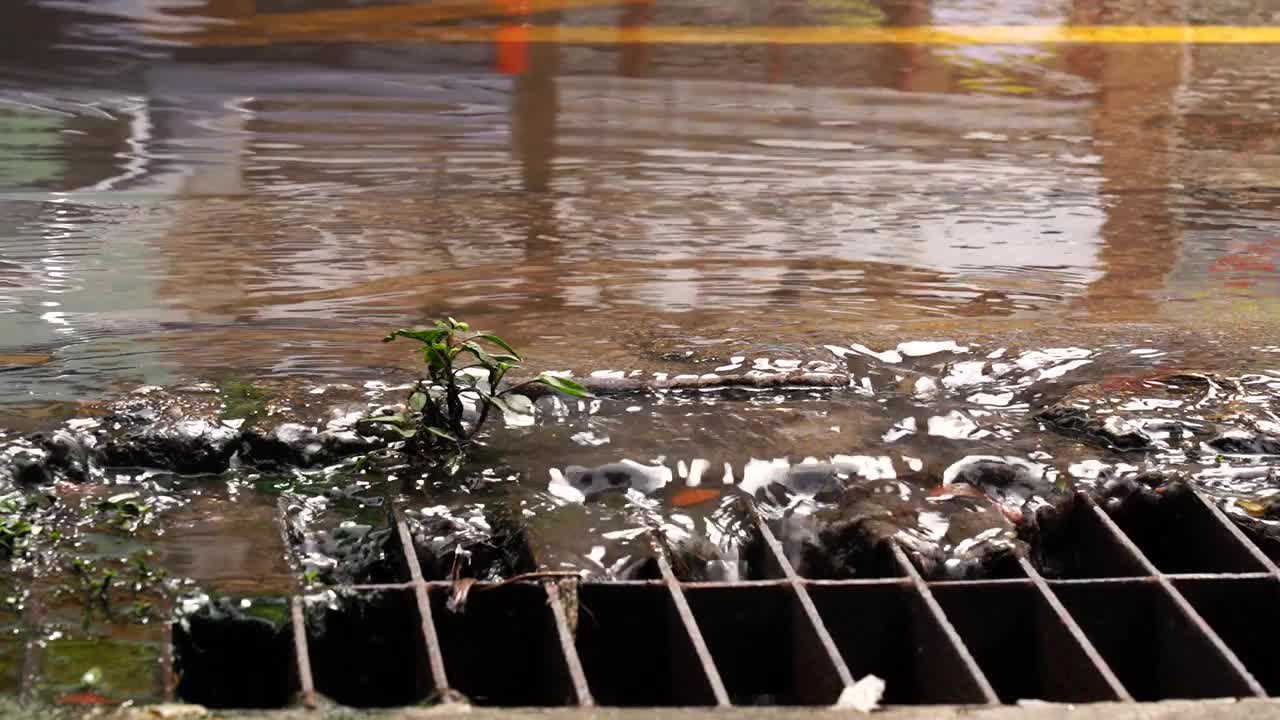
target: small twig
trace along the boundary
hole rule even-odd
[[[446,604],[447,609],[456,613],[464,612],[469,594],[474,591],[481,591],[495,589],[515,582],[543,578],[551,578],[580,577],[579,573],[571,571],[540,571],[520,574],[489,585],[476,586],[479,581],[473,578],[462,578],[454,577],[450,597]]]
[[[482,586],[477,590],[488,590],[497,588],[515,582],[543,578],[581,577],[580,573],[575,571],[537,571],[520,574],[500,581],[491,585]]]

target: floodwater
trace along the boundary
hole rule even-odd
[[[1279,292],[1276,200],[1279,49],[1255,45],[847,45],[443,43],[414,28],[493,26],[497,3],[352,8],[348,15],[303,10],[343,4],[25,0],[12,8],[0,63],[0,196],[4,242],[0,246],[0,402],[34,404],[95,398],[138,385],[230,376],[368,377],[413,364],[404,349],[376,343],[383,331],[452,314],[511,339],[538,367],[579,369],[659,364],[662,353],[715,347],[729,354],[778,347],[806,349],[876,333],[899,338],[961,326],[991,333],[1013,323],[1051,332],[1077,324],[1138,322],[1219,328],[1269,319]],[[594,27],[995,25],[1252,23],[1255,11],[1160,10],[1138,3],[810,3],[778,0],[724,10],[713,3],[559,3],[529,23]]]
[[[379,343],[386,331],[451,315],[503,336],[527,356],[529,368],[649,376],[813,365],[851,373],[853,389],[728,395],[694,394],[539,409],[534,426],[499,430],[478,485],[461,490],[393,471],[354,479],[350,467],[275,475],[237,472],[209,483],[152,473],[105,473],[98,484],[59,488],[61,540],[46,563],[46,591],[148,552],[149,563],[204,589],[284,593],[293,583],[274,519],[279,497],[292,504],[298,560],[311,571],[332,571],[337,522],[357,537],[384,522],[385,496],[397,495],[420,526],[486,527],[485,507],[501,503],[521,516],[540,565],[625,577],[647,527],[715,527],[736,483],[760,489],[773,482],[804,495],[785,466],[829,461],[872,482],[913,472],[932,483],[968,456],[1018,457],[1084,480],[1118,459],[1106,448],[1043,431],[1033,414],[1083,382],[1114,390],[1116,376],[1158,378],[1116,411],[1194,428],[1222,419],[1206,397],[1254,423],[1280,422],[1280,323],[1280,44],[896,42],[895,27],[1266,26],[1280,10],[1240,3],[1021,0],[1017,2],[770,0],[746,3],[595,0],[392,3],[283,0],[11,0],[0,36],[0,426],[22,432],[56,426],[85,402],[122,398],[141,385],[216,384],[228,398],[269,380],[319,404],[351,390],[368,404],[391,402],[416,365],[406,343]],[[1265,458],[1245,458],[1234,471],[1163,435],[1149,449],[1154,463],[1180,467],[1231,496],[1233,478],[1270,481]],[[640,495],[583,511],[594,487],[586,469],[606,465]],[[148,667],[162,634],[141,632],[122,652]],[[54,591],[44,616],[75,626],[81,609]],[[113,693],[145,700],[156,688],[120,670]],[[0,680],[53,696],[79,687],[71,680]],[[947,535],[941,508],[910,529],[928,540]],[[899,483],[890,490],[916,509],[928,484]],[[1194,399],[1158,373],[1198,372]],[[101,564],[68,580],[57,563],[74,556]]]

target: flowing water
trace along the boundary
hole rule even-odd
[[[108,565],[150,550],[149,564],[215,591],[284,592],[292,583],[272,518],[281,492],[292,500],[305,568],[333,572],[336,539],[306,530],[343,521],[357,541],[381,523],[386,496],[400,496],[424,528],[488,532],[487,509],[500,504],[520,519],[539,565],[627,578],[647,527],[713,537],[737,489],[780,485],[812,498],[801,471],[821,461],[872,483],[905,478],[887,490],[912,508],[969,500],[927,493],[969,456],[1013,457],[1085,482],[1133,456],[1045,429],[1035,414],[1085,384],[1131,404],[1113,407],[1150,431],[1144,462],[1190,474],[1223,496],[1270,494],[1267,452],[1217,452],[1168,434],[1161,421],[1196,429],[1235,418],[1266,424],[1280,383],[1280,211],[1280,47],[1267,44],[1117,44],[834,42],[816,32],[924,26],[1266,25],[1277,11],[1240,3],[855,1],[381,3],[328,1],[12,0],[0,41],[0,426],[17,433],[56,427],[87,403],[127,397],[136,387],[213,383],[232,402],[258,402],[254,386],[286,383],[276,397],[393,402],[417,362],[405,345],[379,343],[386,331],[451,315],[503,336],[526,355],[530,368],[644,377],[812,367],[851,374],[851,389],[671,394],[538,409],[535,424],[498,431],[481,481],[463,491],[400,472],[353,480],[350,467],[270,475],[238,470],[212,480],[107,471],[96,484],[57,486],[64,554]],[[946,510],[933,507],[903,529],[933,543],[947,536]],[[82,607],[53,599],[44,615],[74,626]],[[128,672],[107,683],[118,696],[148,697]],[[50,670],[38,691],[64,692],[78,685]],[[712,551],[719,565],[692,575],[730,577],[741,570]],[[751,28],[779,27],[792,41],[765,43]],[[631,493],[590,510],[597,488]],[[579,40],[549,43],[548,28],[578,29]],[[1192,398],[1166,376],[1196,372]]]

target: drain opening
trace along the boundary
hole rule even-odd
[[[815,533],[783,524],[777,531],[785,553],[801,577],[816,579],[880,579],[901,577],[903,572],[893,556],[891,542],[886,535],[878,531],[875,522],[864,519],[859,520],[830,522]]]
[[[1042,528],[1039,541],[1033,545],[1032,558],[1037,570],[1047,578],[1070,579],[1096,579],[1146,576],[1148,572],[1140,560],[1129,551],[1105,526],[1091,506],[1077,501],[1052,527]]]
[[[660,583],[584,584],[580,586],[576,645],[591,692],[598,704],[614,706],[686,706],[715,705],[716,698],[687,632],[676,612],[668,589]]]
[[[1200,614],[1238,656],[1261,683],[1270,695],[1280,694],[1280,643],[1269,617],[1280,604],[1280,586],[1272,578],[1245,578],[1228,580],[1208,578],[1184,578],[1175,580],[1177,587]]]
[[[288,600],[283,598],[218,598],[183,618],[173,629],[174,665],[179,681],[175,692],[185,701],[213,708],[277,708],[289,705],[298,689],[293,659],[293,637]]]
[[[305,635],[293,639],[306,666],[286,671],[275,698],[254,700],[208,691],[212,705],[284,705],[297,685],[305,698],[323,694],[351,706],[403,706],[453,688],[482,705],[560,705],[589,702],[584,684],[597,704],[608,706],[669,706],[777,704],[824,705],[839,697],[844,684],[871,673],[886,681],[886,704],[980,704],[1031,699],[1074,702],[1107,700],[1250,696],[1265,694],[1250,670],[1271,690],[1280,684],[1280,658],[1248,619],[1263,617],[1280,588],[1280,575],[1210,505],[1178,504],[1198,497],[1170,494],[1159,503],[1138,507],[1164,523],[1179,523],[1230,550],[1235,559],[1219,564],[1151,562],[1162,542],[1187,542],[1186,538],[1153,539],[1120,500],[1112,504],[1116,520],[1083,495],[1042,526],[1030,562],[1019,560],[1016,577],[926,580],[903,549],[850,525],[843,568],[857,577],[798,580],[789,563],[804,547],[802,534],[776,540],[771,528],[761,523],[748,564],[770,579],[746,582],[679,582],[664,555],[643,558],[645,581],[573,583],[571,612],[548,602],[551,587],[527,581],[471,585],[465,613],[453,613],[446,606],[456,584],[414,580],[402,588],[357,586],[308,598]],[[501,567],[509,575],[530,561],[523,536],[498,529],[450,550],[478,550],[494,536],[513,540],[473,569]],[[190,629],[175,632],[188,700],[201,693]],[[408,570],[425,567],[416,541],[387,545],[385,558],[404,561]],[[1164,568],[1207,568],[1219,574],[1166,575]],[[277,658],[286,669],[293,661],[286,634]],[[1250,575],[1220,573],[1247,564],[1264,570]],[[412,537],[405,520],[395,537]]]
[[[307,635],[315,687],[318,692],[341,704],[356,707],[388,707],[414,704],[431,694],[425,654],[416,629],[421,627],[413,594],[408,591],[350,591],[330,593],[318,599],[309,599],[307,610]]]
[[[1055,592],[1124,685],[1137,700],[1192,698],[1237,697],[1253,695],[1247,684],[1154,580],[1134,580],[1094,584],[1057,584]]]
[[[1190,490],[1185,489],[1156,497],[1138,494],[1130,495],[1112,515],[1116,523],[1134,542],[1159,570],[1166,573],[1244,573],[1265,571],[1265,567],[1258,562],[1245,546],[1235,540],[1229,530],[1218,521],[1200,499]]]
[[[872,673],[886,681],[885,704],[966,704],[987,702],[978,683],[941,628],[909,586],[903,583],[888,581],[884,583],[851,585],[814,583],[808,587],[809,593],[841,656],[855,679]]]
[[[787,585],[763,585],[730,587],[702,585],[686,587],[684,591],[695,619],[734,705],[824,705],[836,702],[842,687],[837,672],[816,639],[814,629],[805,615],[793,590]]]
[[[1057,702],[1087,702],[1120,700],[1103,675],[1090,661],[1084,649],[1052,610],[1038,590],[1029,582],[982,586],[971,584],[941,584],[933,587],[933,594],[1003,702],[1011,704],[1027,698]]]
[[[451,686],[477,705],[516,706],[551,706],[577,704],[576,694],[561,647],[547,593],[542,586],[514,584],[499,586],[478,584],[470,587],[464,607],[456,612],[448,608],[451,589],[448,585],[433,585],[429,593],[432,614],[446,665],[446,671]]]

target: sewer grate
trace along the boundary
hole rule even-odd
[[[1280,695],[1280,648],[1266,619],[1280,592],[1280,568],[1209,500],[1189,491],[1114,518],[1083,493],[1072,506],[1062,534],[1001,579],[926,581],[903,550],[893,545],[885,577],[835,580],[803,578],[788,561],[768,526],[759,528],[765,548],[764,579],[738,582],[681,582],[661,556],[655,580],[558,584],[554,578],[471,585],[464,613],[448,609],[453,584],[425,579],[405,518],[393,509],[394,551],[402,583],[346,586],[337,605],[298,592],[283,602],[279,631],[223,633],[195,625],[173,628],[182,682],[169,684],[168,693],[216,707],[315,705],[323,698],[351,706],[407,705],[461,696],[480,706],[642,706],[829,705],[866,673],[886,680],[885,704],[997,704],[1029,699],[1070,703]],[[39,646],[28,646],[27,666],[38,665]],[[183,660],[198,645],[197,660]]]

